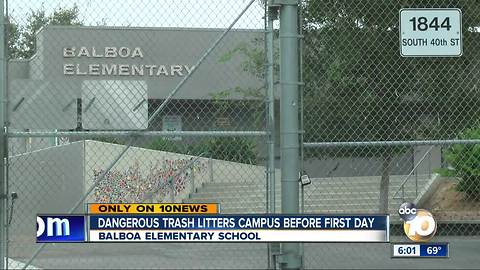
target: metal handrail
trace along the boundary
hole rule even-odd
[[[396,197],[400,190],[402,190],[402,199],[404,199],[404,187],[405,185],[408,181],[411,175],[416,171],[419,166],[431,152],[434,147],[434,145],[433,144],[417,163],[407,176],[405,178],[400,186],[395,193],[394,192],[393,198],[399,198],[397,197]],[[416,177],[416,186],[418,186],[418,180]]]

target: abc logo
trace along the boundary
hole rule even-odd
[[[436,230],[436,223],[431,213],[424,209],[417,209],[413,203],[405,203],[400,206],[398,212],[400,216],[404,221],[403,229],[405,233],[410,240],[420,242],[424,242],[428,241],[434,237]]]
[[[408,221],[413,220],[416,216],[417,215],[417,211],[416,206],[412,203],[408,203],[408,202],[402,204],[399,209],[398,212],[400,216],[404,221]]]

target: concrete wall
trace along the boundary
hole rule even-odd
[[[54,213],[63,214],[68,212],[72,207],[85,193],[93,183],[95,178],[94,171],[107,168],[125,146],[94,141],[79,141],[69,144],[47,148],[10,157],[9,176],[9,192],[16,192],[19,196],[14,205],[13,217],[10,229],[10,238],[13,246],[30,244],[35,241],[35,218],[38,213]],[[256,182],[265,183],[265,168],[261,166],[255,166],[200,157],[194,170],[187,170],[187,174],[176,179],[182,182],[176,185],[175,202],[181,202],[195,189],[210,181],[219,182]],[[159,181],[171,175],[195,157],[191,156],[152,150],[135,147],[131,147],[125,155],[113,168],[111,172],[114,176],[124,177],[126,182],[134,182],[137,175],[142,179],[153,177]],[[170,202],[170,189],[157,191],[152,198],[146,201],[157,202]],[[88,197],[87,202],[98,202],[94,189],[93,195]],[[78,212],[84,211],[81,206]]]
[[[381,175],[382,161],[382,157],[326,157],[322,159],[314,158],[307,158],[304,163],[305,169],[310,176],[314,177],[339,177],[362,176],[376,176]],[[409,150],[403,153],[397,154],[392,158],[390,173],[392,175],[408,175],[417,163],[420,163],[415,171],[419,175],[425,175],[429,174],[434,170],[441,167],[441,147],[434,147],[430,153],[421,161],[422,157],[428,150],[431,146],[416,146]]]
[[[77,106],[71,102],[81,98],[84,105],[91,101],[89,109],[83,111],[83,128],[107,130],[118,129],[146,129],[147,103],[137,108],[145,99],[154,100],[165,99],[178,83],[189,73],[185,67],[192,68],[204,53],[224,30],[220,29],[156,28],[128,28],[65,26],[47,26],[38,31],[35,56],[27,60],[11,60],[9,71],[10,80],[8,92],[10,101],[8,108],[10,128],[21,130],[30,129],[34,130],[75,129],[77,125]],[[230,53],[243,46],[264,48],[258,40],[264,37],[261,30],[237,30],[229,31],[224,39],[205,61],[197,67],[195,72],[173,99],[199,101],[212,99],[214,94],[228,90],[231,94],[223,99],[257,99],[253,97],[246,97],[232,89],[260,89],[265,82],[244,69],[245,58],[239,53]],[[83,74],[91,65],[126,66],[144,67],[154,65],[168,68],[182,66],[185,70],[180,74],[171,72],[166,75],[151,75],[149,69],[144,69],[143,75],[135,74]],[[96,57],[105,54],[105,48],[116,48],[141,49],[142,57]],[[79,65],[80,73],[75,67],[75,75],[65,74],[64,65]],[[64,48],[74,48],[76,53],[74,57],[65,57]],[[210,111],[206,107],[204,112],[191,116],[205,118]],[[89,56],[77,56],[81,48],[87,48]],[[246,124],[251,119],[243,119]],[[191,120],[184,116],[186,122]],[[125,121],[116,122],[118,118]]]
[[[213,181],[216,183],[259,183],[261,184],[266,183],[266,167],[262,166],[251,165],[239,163],[220,160],[213,160]],[[280,170],[276,170],[277,177],[280,177]]]
[[[187,73],[163,76],[137,75],[123,76],[115,75],[64,75],[64,64],[79,64],[83,70],[90,64],[164,65],[168,67],[172,65],[182,65],[193,66],[224,30],[220,29],[162,28],[135,28],[64,26],[46,26],[37,33],[36,54],[30,59],[28,76],[23,79],[48,80],[57,83],[68,80],[70,88],[76,89],[73,94],[81,98],[81,81],[96,80],[145,80],[148,84],[149,98],[164,98]],[[204,62],[176,96],[179,99],[211,99],[210,94],[237,87],[248,88],[257,88],[263,85],[264,81],[243,70],[242,66],[243,60],[238,54],[225,58],[232,51],[239,46],[247,45],[252,46],[262,46],[260,42],[255,43],[256,39],[263,38],[263,32],[256,30],[232,30]],[[126,57],[63,57],[63,49],[69,47],[75,47],[78,55],[79,49],[84,46],[89,49],[89,54],[93,55],[91,48],[95,48],[96,55],[103,55],[105,47],[116,47],[141,48],[144,58]],[[243,98],[233,93],[235,98]]]
[[[313,177],[338,177],[361,176],[372,176],[381,175],[382,163],[382,158],[378,157],[326,157],[322,159],[316,159],[312,158],[305,160],[304,165],[305,169],[308,174]],[[408,174],[412,167],[412,154],[410,152],[394,156],[391,165],[391,174],[396,175],[401,175]]]
[[[431,146],[416,146],[414,149],[414,165],[418,164],[416,171],[416,173],[420,175],[423,174],[430,174],[441,167],[442,154],[440,146],[435,146],[428,152]],[[425,157],[422,161],[423,155]]]
[[[10,60],[8,66],[8,71],[9,79],[12,80],[26,78],[30,77],[29,76],[29,61],[27,60]]]
[[[133,171],[137,170],[141,179],[138,183],[143,186],[146,180],[154,178],[156,184],[159,182],[164,183],[168,177],[176,173],[187,164],[195,157],[186,155],[152,150],[136,147],[131,147],[128,151],[117,163],[112,169],[112,172],[121,174],[121,177],[128,177],[127,181],[132,180],[135,174]],[[84,171],[86,188],[90,187],[93,183],[95,178],[95,173],[108,167],[114,159],[121,153],[125,146],[94,141],[85,141],[85,162]],[[176,183],[177,191],[175,195],[175,202],[179,202],[187,196],[195,188],[200,186],[205,182],[210,180],[210,172],[211,168],[208,158],[200,158],[194,167],[192,179],[192,171],[190,168],[179,178],[182,183]],[[164,191],[169,193],[158,192],[153,198],[154,203],[163,201],[170,202],[170,189],[168,188]],[[90,196],[88,202],[93,202],[97,201],[96,196]],[[132,197],[125,197],[124,200],[132,200]],[[151,192],[141,193],[148,196]],[[116,199],[122,196],[115,196]],[[143,197],[139,195],[139,200]],[[116,190],[121,192],[121,189]]]
[[[71,144],[53,147],[13,156],[9,158],[8,182],[9,192],[16,192],[19,198],[14,201],[13,216],[9,229],[10,239],[12,242],[35,241],[35,222],[37,213],[66,213],[84,193],[84,189],[83,166],[84,162],[83,153],[84,146],[83,142],[77,142]]]

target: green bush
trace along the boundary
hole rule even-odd
[[[255,145],[253,141],[249,139],[239,138],[233,138],[221,137],[219,138],[209,139],[200,142],[199,150],[196,152],[205,152],[209,153],[212,158],[230,161],[243,163],[250,164],[256,164],[256,154]]]
[[[480,199],[480,145],[476,144],[462,145],[458,144],[450,147],[444,152],[444,157],[445,159],[451,167],[451,168],[439,170],[439,173],[444,176],[458,177],[459,181],[456,187],[458,191],[464,192],[469,198]],[[480,127],[468,129],[460,134],[459,139],[480,139]]]
[[[255,164],[257,157],[255,146],[255,142],[250,139],[242,138],[218,137],[220,138],[214,138],[204,139],[194,143],[188,144],[181,142],[172,141],[161,138],[155,140],[145,147],[150,149],[192,155],[198,155],[202,154],[206,157],[210,157],[216,159],[249,164]]]
[[[172,140],[170,140],[162,138],[154,139],[151,143],[146,146],[146,148],[156,150],[170,152],[176,153],[185,154],[188,152],[187,146],[184,143]]]
[[[116,144],[124,144],[124,143],[121,139],[114,137],[92,137],[91,140],[103,142],[107,143]]]

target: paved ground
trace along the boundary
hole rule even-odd
[[[62,244],[50,245],[34,262],[35,266],[45,268],[200,268],[267,268],[267,250],[265,244],[252,244],[248,243],[234,244],[223,243],[219,244],[167,244],[149,243],[147,244],[82,244],[70,245]],[[366,244],[360,243],[344,244],[305,244],[305,268],[382,268],[405,269],[421,268],[436,269],[463,268],[479,269],[480,264],[480,237],[438,237],[434,240],[450,242],[450,259],[390,259],[390,244]],[[18,261],[25,261],[25,258],[13,258]],[[12,268],[16,265],[10,264]]]

